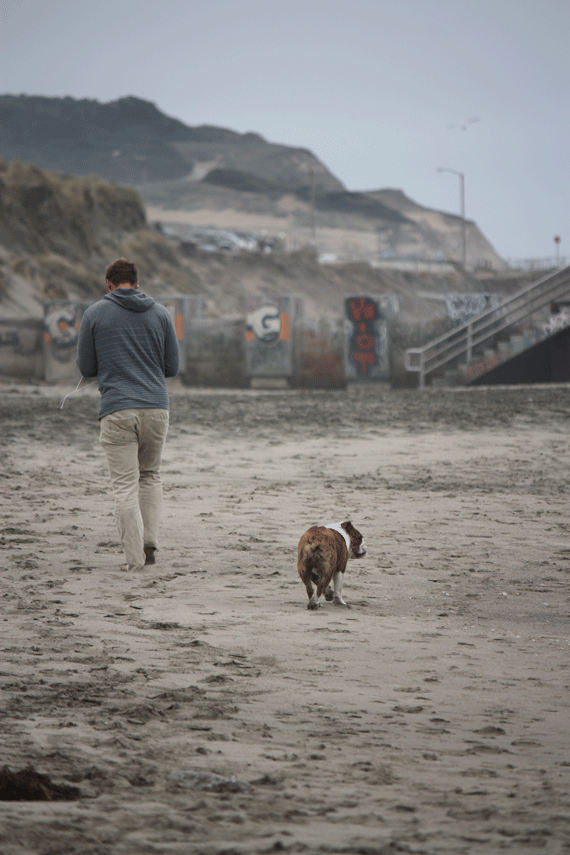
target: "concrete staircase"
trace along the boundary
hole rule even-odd
[[[499,304],[420,348],[411,348],[406,351],[406,370],[419,373],[419,388],[423,389],[427,385],[468,385],[495,368],[557,332],[570,322],[570,313],[563,308],[570,304],[570,265],[554,272],[505,299]],[[553,315],[553,306],[564,307]]]

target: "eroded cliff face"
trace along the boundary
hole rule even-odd
[[[148,228],[143,203],[135,190],[114,185],[92,176],[71,176],[44,170],[33,164],[0,161],[0,317],[42,317],[44,300],[97,300],[104,292],[104,272],[106,265],[116,257],[136,257],[140,272],[165,288],[181,282],[183,287],[189,284],[181,268],[181,261],[166,237]]]

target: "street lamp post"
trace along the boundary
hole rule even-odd
[[[465,270],[466,264],[466,231],[465,208],[465,182],[463,173],[451,168],[444,168],[437,168],[437,172],[449,172],[458,176],[460,180],[460,205],[462,225],[461,258],[463,270]]]

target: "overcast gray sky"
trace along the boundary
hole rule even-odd
[[[398,188],[422,205],[459,214],[459,176],[436,172],[442,166],[465,174],[466,217],[474,219],[501,256],[510,259],[554,257],[554,235],[561,235],[560,253],[570,257],[569,201],[570,197],[570,0],[155,0],[0,0],[0,93],[93,98],[105,103],[130,94],[154,102],[161,111],[190,125],[213,124],[241,132],[256,131],[270,141],[309,148],[351,190]]]

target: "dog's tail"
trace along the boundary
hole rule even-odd
[[[316,542],[307,542],[302,545],[300,556],[301,557],[306,560],[307,559],[314,558],[322,554],[322,548],[320,543]]]
[[[306,542],[301,548],[299,556],[299,563],[304,566],[308,570],[313,572],[320,570],[323,560],[323,554],[321,544],[317,542]]]

